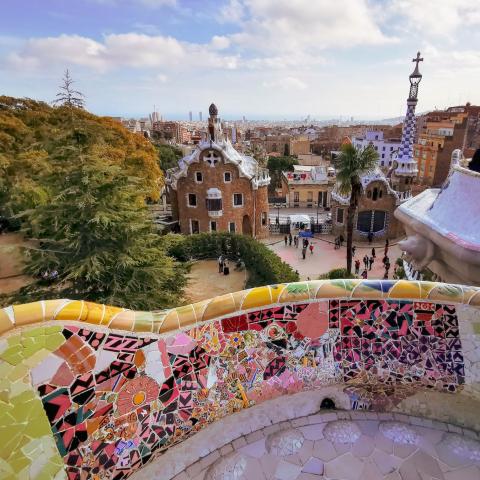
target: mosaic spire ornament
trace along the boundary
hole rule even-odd
[[[417,52],[417,56],[411,61],[417,63],[413,72],[409,77],[410,87],[409,96],[407,102],[407,110],[403,125],[401,145],[398,153],[397,160],[398,165],[395,171],[395,175],[416,176],[418,172],[417,164],[413,157],[413,147],[416,123],[415,114],[415,110],[418,100],[418,87],[422,77],[419,71],[419,62],[424,61],[420,56],[420,52]]]

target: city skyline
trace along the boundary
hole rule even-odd
[[[320,120],[343,117],[370,120],[403,116],[408,89],[407,78],[415,66],[410,62],[419,49],[422,53],[423,89],[418,108],[420,112],[468,102],[480,104],[480,94],[474,84],[480,73],[480,54],[474,45],[480,45],[480,3],[466,0],[419,1],[415,0],[340,0],[336,2],[296,0],[226,0],[221,2],[184,0],[82,0],[71,5],[59,0],[45,1],[5,0],[2,11],[0,45],[1,94],[52,101],[65,68],[69,68],[78,88],[86,95],[88,110],[101,115],[146,116],[155,107],[167,119],[186,119],[192,110],[194,121],[212,100],[219,106],[221,116],[230,119],[300,119],[309,116]]]

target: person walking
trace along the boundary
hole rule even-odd
[[[356,250],[356,246],[352,246],[352,255],[354,258]]]
[[[286,234],[285,233],[284,240],[285,246],[287,246],[288,238]]]
[[[225,260],[223,264],[223,274],[225,275],[229,275],[230,271],[228,259],[225,259]]]
[[[367,267],[368,269],[369,260],[367,255],[366,254],[363,258],[363,262],[366,270]]]
[[[299,246],[299,238],[300,237],[296,236],[296,248],[300,247]]]
[[[314,247],[313,243],[310,243],[309,250],[310,248],[310,253],[313,254]]]
[[[305,261],[306,256],[306,252],[307,248],[304,246],[302,249],[302,257]]]
[[[362,279],[367,279],[368,277],[368,273],[366,269],[365,268],[361,275]]]
[[[374,262],[374,259],[372,255],[369,260],[369,270],[372,270],[372,266]]]
[[[373,247],[371,253],[372,253],[372,257],[375,258],[376,258],[376,254],[375,247]]]
[[[355,261],[355,275],[358,275],[359,273],[360,265],[360,261],[361,260],[357,259]]]
[[[289,246],[293,245],[292,244],[293,238],[291,233],[289,233]]]
[[[224,260],[223,255],[220,255],[218,259],[218,271],[219,273],[223,273],[223,268]]]
[[[340,234],[339,239],[339,246],[341,247],[344,241],[344,238],[342,234]]]

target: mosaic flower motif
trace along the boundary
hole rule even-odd
[[[120,392],[116,401],[118,415],[123,415],[142,406],[146,405],[157,399],[159,392],[159,385],[151,378],[147,376],[139,376],[126,383]]]
[[[271,454],[279,457],[283,457],[297,453],[301,448],[305,440],[301,431],[297,429],[290,429],[274,433],[269,436],[266,441],[266,450]]]
[[[329,422],[325,427],[323,432],[326,439],[334,443],[347,444],[353,444],[360,438],[361,434],[360,430],[356,423],[346,420],[338,420],[340,421]]]
[[[417,445],[419,441],[419,436],[415,430],[408,425],[403,423],[397,422],[382,422],[379,427],[383,435],[393,441],[394,443],[401,444]]]
[[[239,349],[239,348],[243,348],[245,345],[244,339],[242,334],[238,332],[232,334],[230,334],[228,340],[228,342],[231,347]]]

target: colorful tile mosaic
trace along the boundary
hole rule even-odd
[[[269,287],[228,295],[224,302],[217,299],[160,313],[135,312],[68,300],[48,301],[0,310],[0,323],[6,332],[16,326],[51,320],[62,320],[60,324],[32,326],[10,334],[0,341],[0,431],[7,440],[1,449],[0,470],[8,472],[6,478],[52,478],[63,469],[69,479],[108,478],[119,480],[126,478],[156,455],[219,418],[280,395],[342,383],[354,409],[387,410],[422,388],[448,392],[457,392],[465,382],[465,370],[455,302],[479,303],[478,289],[418,282],[361,282],[342,280],[337,282],[319,281]],[[131,333],[136,330],[156,332],[171,331],[167,335]]]

